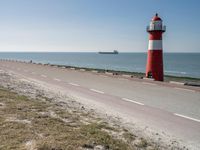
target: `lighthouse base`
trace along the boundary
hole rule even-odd
[[[146,67],[146,77],[148,78],[152,78],[156,80],[157,81],[162,81],[164,80],[163,65],[163,55],[162,50],[148,50],[147,64]]]

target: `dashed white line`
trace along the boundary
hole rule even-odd
[[[140,105],[144,105],[144,104],[130,99],[126,98],[122,98],[122,100],[129,102],[130,102]]]
[[[142,84],[151,85],[157,85],[155,83],[143,82],[142,83]]]
[[[68,83],[71,85],[76,86],[81,86],[79,84],[73,83]]]
[[[107,78],[109,76],[101,75],[100,76]]]
[[[175,113],[174,114],[174,115],[184,118],[198,122],[200,122],[200,120],[193,118],[183,115]]]
[[[31,74],[37,74],[35,72],[31,72]]]
[[[193,90],[187,89],[175,87],[174,89],[186,91],[192,92],[196,92]]]
[[[92,91],[97,93],[104,94],[104,93],[105,92],[101,91],[94,89],[89,89]]]
[[[44,75],[40,75],[45,78],[48,76]]]
[[[169,81],[169,83],[180,85],[184,85],[184,83],[182,82],[173,81]]]
[[[126,81],[128,81],[128,79],[123,78],[119,78],[119,80]]]
[[[54,80],[60,82],[62,80],[55,78],[54,79]]]

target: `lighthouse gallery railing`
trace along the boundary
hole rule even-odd
[[[166,26],[147,26],[146,30],[148,31],[146,32],[153,31],[157,31],[155,30],[160,31],[161,31],[165,32],[166,30]]]

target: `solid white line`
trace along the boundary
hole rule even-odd
[[[45,78],[48,76],[44,75],[40,75]]]
[[[142,84],[151,85],[157,85],[155,83],[143,82],[142,83]]]
[[[62,80],[55,78],[54,79],[54,80],[60,82]]]
[[[174,113],[174,115],[188,119],[198,122],[200,122],[200,120],[186,116],[180,114]]]
[[[97,93],[104,94],[104,93],[105,92],[101,91],[94,89],[89,89],[92,91]]]
[[[194,90],[187,89],[175,87],[174,89],[183,90],[184,91],[195,92]]]
[[[71,85],[76,86],[80,86],[80,85],[73,83],[68,83]]]
[[[144,104],[130,99],[124,98],[121,99],[128,102],[130,102],[140,105],[144,105]]]

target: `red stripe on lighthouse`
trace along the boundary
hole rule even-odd
[[[163,57],[162,50],[148,50],[147,66],[146,67],[146,76],[148,77],[150,74],[155,80],[159,81],[163,81]]]
[[[162,40],[162,32],[158,31],[154,31],[153,33],[153,31],[149,33],[149,40]]]

